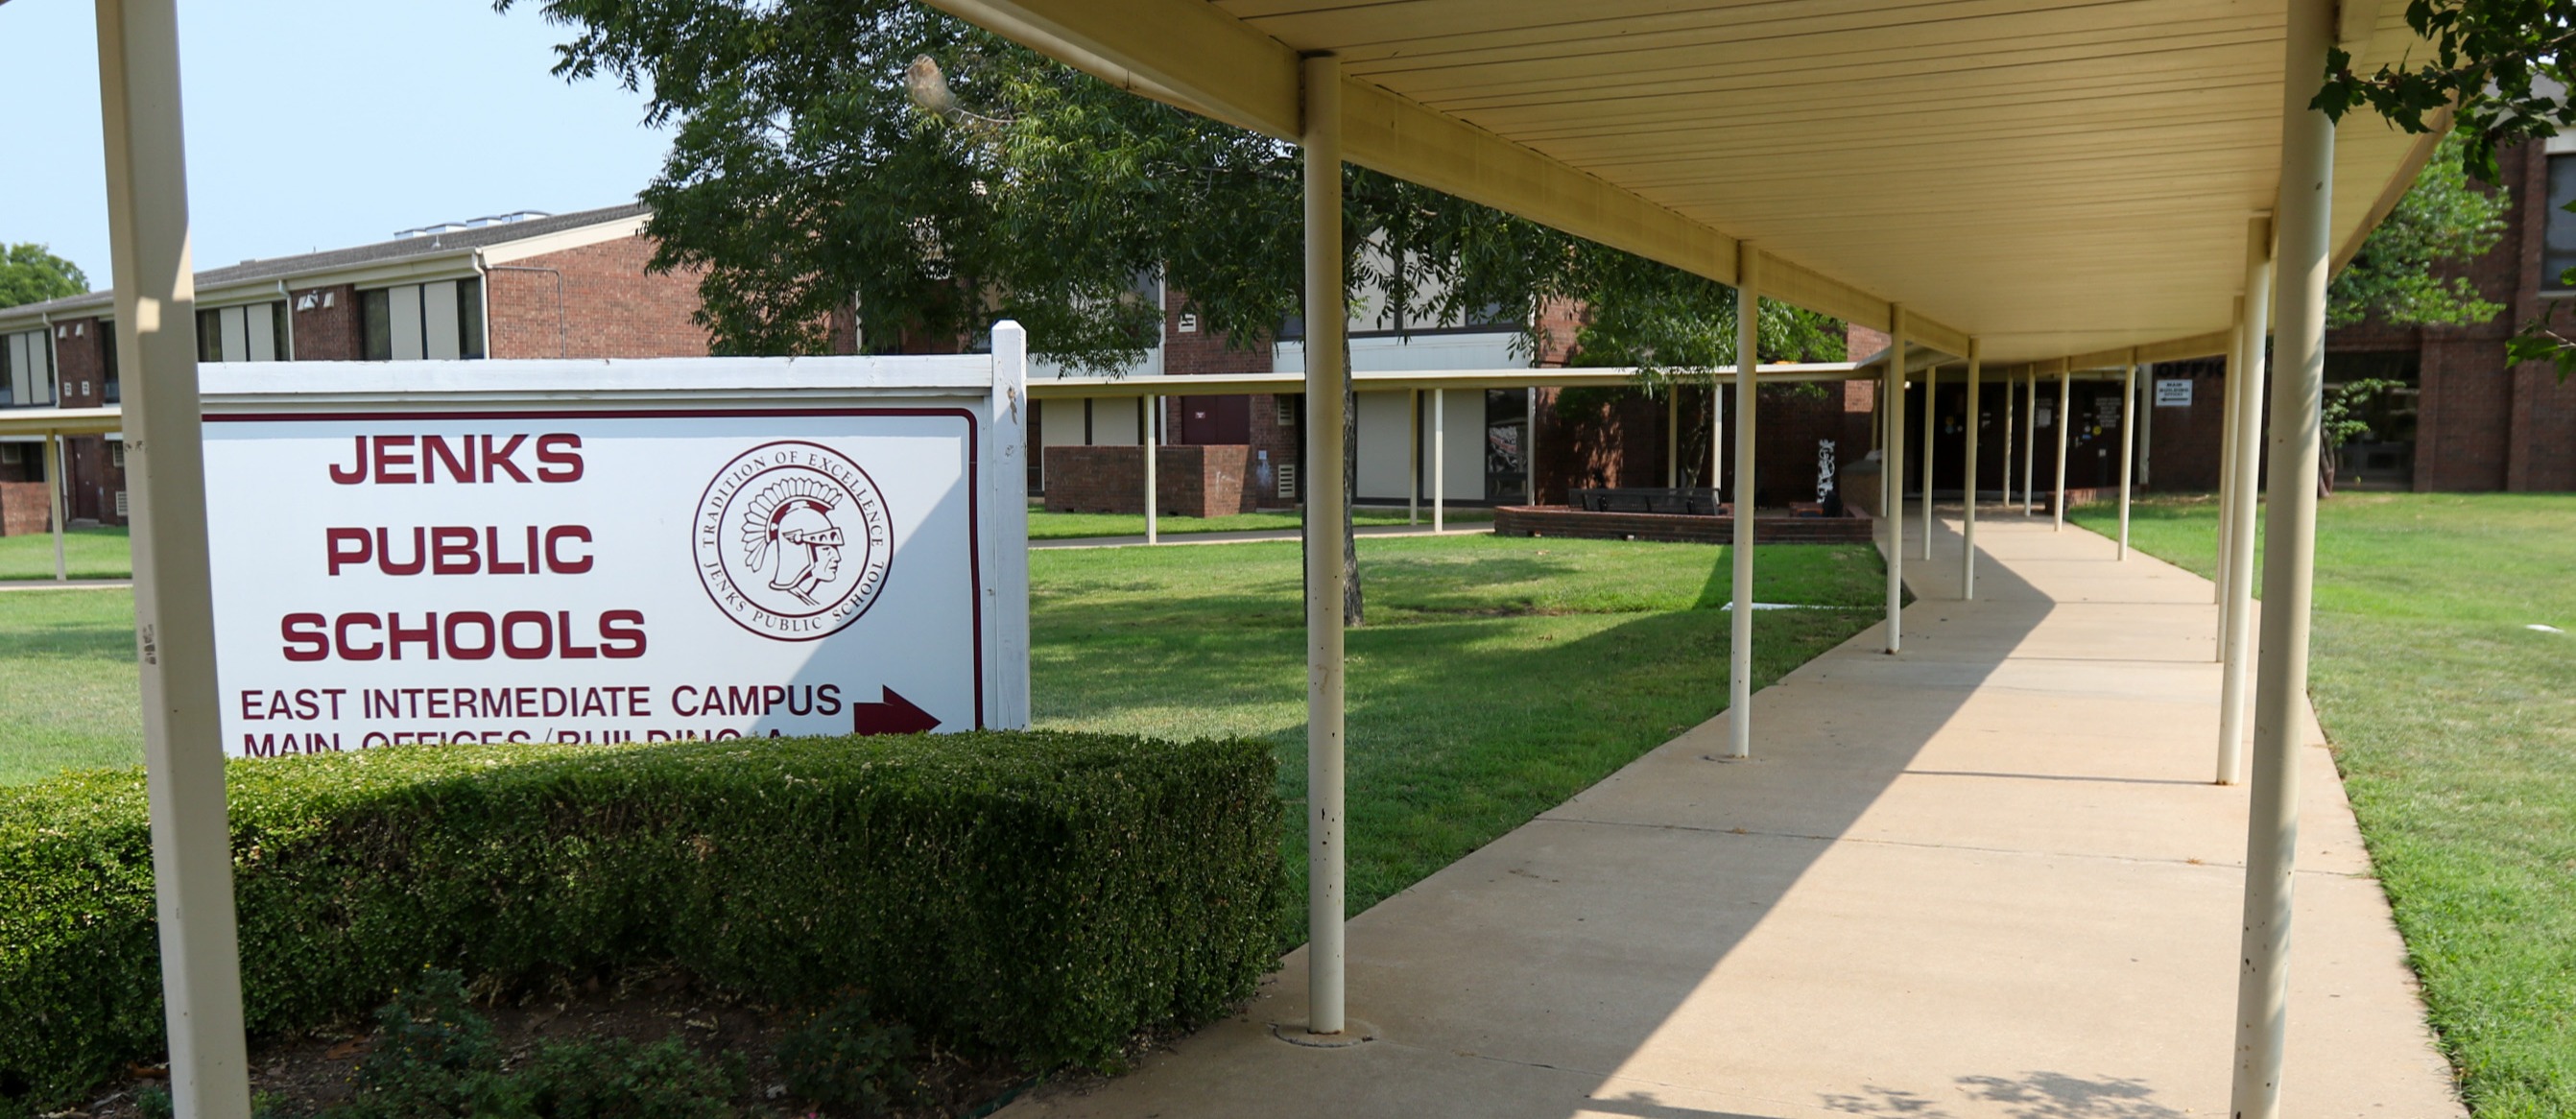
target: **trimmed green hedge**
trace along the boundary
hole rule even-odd
[[[1246,741],[1179,743],[1102,735],[984,733],[896,738],[743,740],[627,748],[535,746],[401,748],[230,766],[229,775],[246,1010],[254,1034],[295,1030],[364,1011],[428,965],[523,985],[664,959],[755,997],[805,1004],[863,987],[880,1013],[950,1045],[999,1051],[1040,1066],[1104,1061],[1144,1026],[1208,1019],[1248,996],[1275,960],[1281,811],[1268,744]],[[60,1105],[164,1045],[143,775],[139,770],[87,773],[0,792],[0,1112]]]

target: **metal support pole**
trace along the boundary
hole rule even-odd
[[[2226,359],[2225,374],[2221,383],[2222,425],[2220,480],[2217,496],[2219,511],[2213,579],[2213,602],[2220,605],[2213,660],[2222,660],[2226,629],[2224,608],[2230,578],[2231,532],[2233,521],[2238,424],[2241,417],[2237,387],[2247,370],[2245,296],[2236,298],[2230,351]]]
[[[1433,510],[1433,528],[1436,535],[1445,531],[1445,389],[1434,389],[1433,394],[1432,490]]]
[[[1725,481],[1724,460],[1724,433],[1726,414],[1725,387],[1712,377],[1710,384],[1711,449],[1710,480],[1713,504],[1721,499],[1720,494]]]
[[[1538,440],[1537,435],[1539,386],[1532,385],[1526,392],[1527,409],[1524,436],[1525,488],[1528,504],[1535,506],[1540,504]]]
[[[1158,495],[1157,474],[1162,406],[1159,398],[1150,394],[1141,398],[1142,409],[1143,479],[1144,490],[1143,501],[1146,544],[1158,544]]]
[[[1932,559],[1934,516],[1933,488],[1936,462],[1937,365],[1927,365],[1925,380],[1925,407],[1922,419],[1923,445],[1921,449],[1923,476],[1921,481],[1922,519],[1923,526],[1922,559],[1928,562]]]
[[[2014,458],[2015,441],[2013,434],[2016,396],[2013,385],[2009,378],[2002,387],[2004,395],[2005,408],[2000,433],[2003,439],[2003,452],[2001,458],[2000,483],[2002,504],[2008,512],[2014,500],[2014,482],[2012,469]]]
[[[1309,1033],[1341,1034],[1345,1019],[1344,611],[1346,598],[1344,441],[1347,401],[1343,251],[1341,67],[1336,56],[1322,55],[1303,58],[1303,193],[1308,469],[1306,532],[1308,668]]]
[[[1736,418],[1735,472],[1738,495],[1732,523],[1732,604],[1729,689],[1729,758],[1740,759],[1750,757],[1754,563],[1755,555],[1756,430],[1758,390],[1759,252],[1749,244],[1739,243],[1737,306],[1738,408]]]
[[[1678,470],[1679,462],[1679,427],[1678,386],[1668,381],[1665,388],[1667,406],[1666,461],[1666,487],[1671,488],[1680,486]]]
[[[1904,399],[1906,348],[1904,308],[1892,306],[1888,365],[1881,393],[1885,400],[1886,433],[1882,463],[1882,506],[1889,535],[1889,544],[1886,556],[1886,653],[1895,654],[1901,650],[1901,613],[1903,593],[1903,524],[1901,501],[1903,495]]]
[[[2324,356],[2324,315],[2331,260],[2331,206],[2335,126],[2309,104],[2321,83],[2336,31],[2336,0],[2291,0],[2287,5],[2280,191],[2276,210],[2278,371],[2271,386],[2270,472],[2248,828],[2232,1111],[2239,1119],[2278,1119],[2281,1101],[2299,802],[2299,766],[2305,715]]]
[[[98,43],[118,354],[125,378],[123,408],[148,801],[172,1101],[178,1119],[248,1119],[250,1107],[223,755],[216,731],[218,699],[208,559],[192,266],[190,254],[175,0],[97,0]]]
[[[1410,478],[1408,488],[1408,526],[1419,524],[1419,502],[1423,476],[1421,428],[1422,424],[1422,390],[1414,389],[1409,392],[1409,406],[1410,416],[1408,444],[1409,448]]]
[[[2063,531],[2066,496],[2065,476],[2068,448],[2068,432],[2071,425],[2071,372],[2061,367],[2055,420],[2056,452],[2053,504],[2053,531]]]
[[[2136,385],[2138,367],[2133,350],[2131,362],[2125,366],[2122,379],[2120,491],[2118,501],[2118,541],[2117,558],[2125,562],[2129,549],[2131,510],[2135,473],[2135,435],[2137,426]]]
[[[67,563],[65,549],[67,476],[63,437],[58,433],[47,433],[46,440],[51,460],[50,511],[56,582],[67,582]]]
[[[2229,482],[2227,555],[2224,560],[2227,594],[2222,606],[2220,732],[2216,779],[2218,784],[2234,784],[2241,780],[2247,706],[2248,656],[2252,640],[2254,528],[2261,431],[2261,402],[2265,384],[2263,356],[2271,296],[2271,228],[2269,220],[2259,217],[2249,223],[2245,281],[2245,313],[2240,344],[2245,360],[2227,386],[2238,421],[2233,434],[2236,468]]]
[[[2035,367],[2028,372],[2026,388],[2026,407],[2024,411],[2024,453],[2022,477],[2022,513],[2027,518],[2032,514],[2035,501],[2034,478],[2037,453],[2036,432],[2036,421],[2038,410],[2039,373]]]
[[[1974,599],[1976,558],[1975,543],[1978,490],[1978,457],[1981,420],[1980,408],[1981,346],[1979,340],[1971,337],[1967,359],[1967,393],[1965,447],[1963,456],[1965,495],[1963,526],[1961,596],[1965,601]]]

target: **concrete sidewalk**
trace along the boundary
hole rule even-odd
[[[1795,1119],[1847,1116],[2163,1119],[2227,1113],[2246,793],[2211,785],[2215,731],[2214,609],[2205,580],[2140,554],[2121,564],[2103,537],[1998,513],[1981,517],[1979,601],[1958,602],[1955,521],[1941,526],[1934,562],[1910,561],[1905,652],[1890,658],[1875,626],[1755,696],[1755,760],[1720,763],[1724,718],[1697,727],[1538,819],[1359,916],[1350,927],[1350,1012],[1377,1040],[1341,1051],[1295,1047],[1272,1037],[1303,1019],[1302,950],[1241,1017],[1210,1027],[1117,1080],[1041,1090],[1005,1116],[1411,1116]],[[2310,726],[2284,1113],[2302,1116],[2462,1116],[2330,760]]]

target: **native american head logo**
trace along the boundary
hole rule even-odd
[[[841,629],[865,610],[884,584],[893,550],[890,518],[883,497],[865,471],[843,453],[818,443],[780,440],[740,454],[720,470],[703,495],[692,531],[701,579],[713,602],[745,629],[783,640],[813,640]]]

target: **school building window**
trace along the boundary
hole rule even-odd
[[[38,406],[52,403],[54,398],[55,371],[46,331],[40,329],[0,335],[0,406]]]
[[[200,362],[259,362],[291,360],[285,304],[282,300],[198,311],[199,357]]]
[[[2563,273],[2576,266],[2576,213],[2570,213],[2565,207],[2576,200],[2576,153],[2549,155],[2548,160],[2548,197],[2543,266],[2539,285],[2543,291],[2576,291],[2576,286],[2562,280]]]
[[[486,356],[481,281],[473,278],[360,291],[364,359],[369,360],[436,360],[479,359]]]

